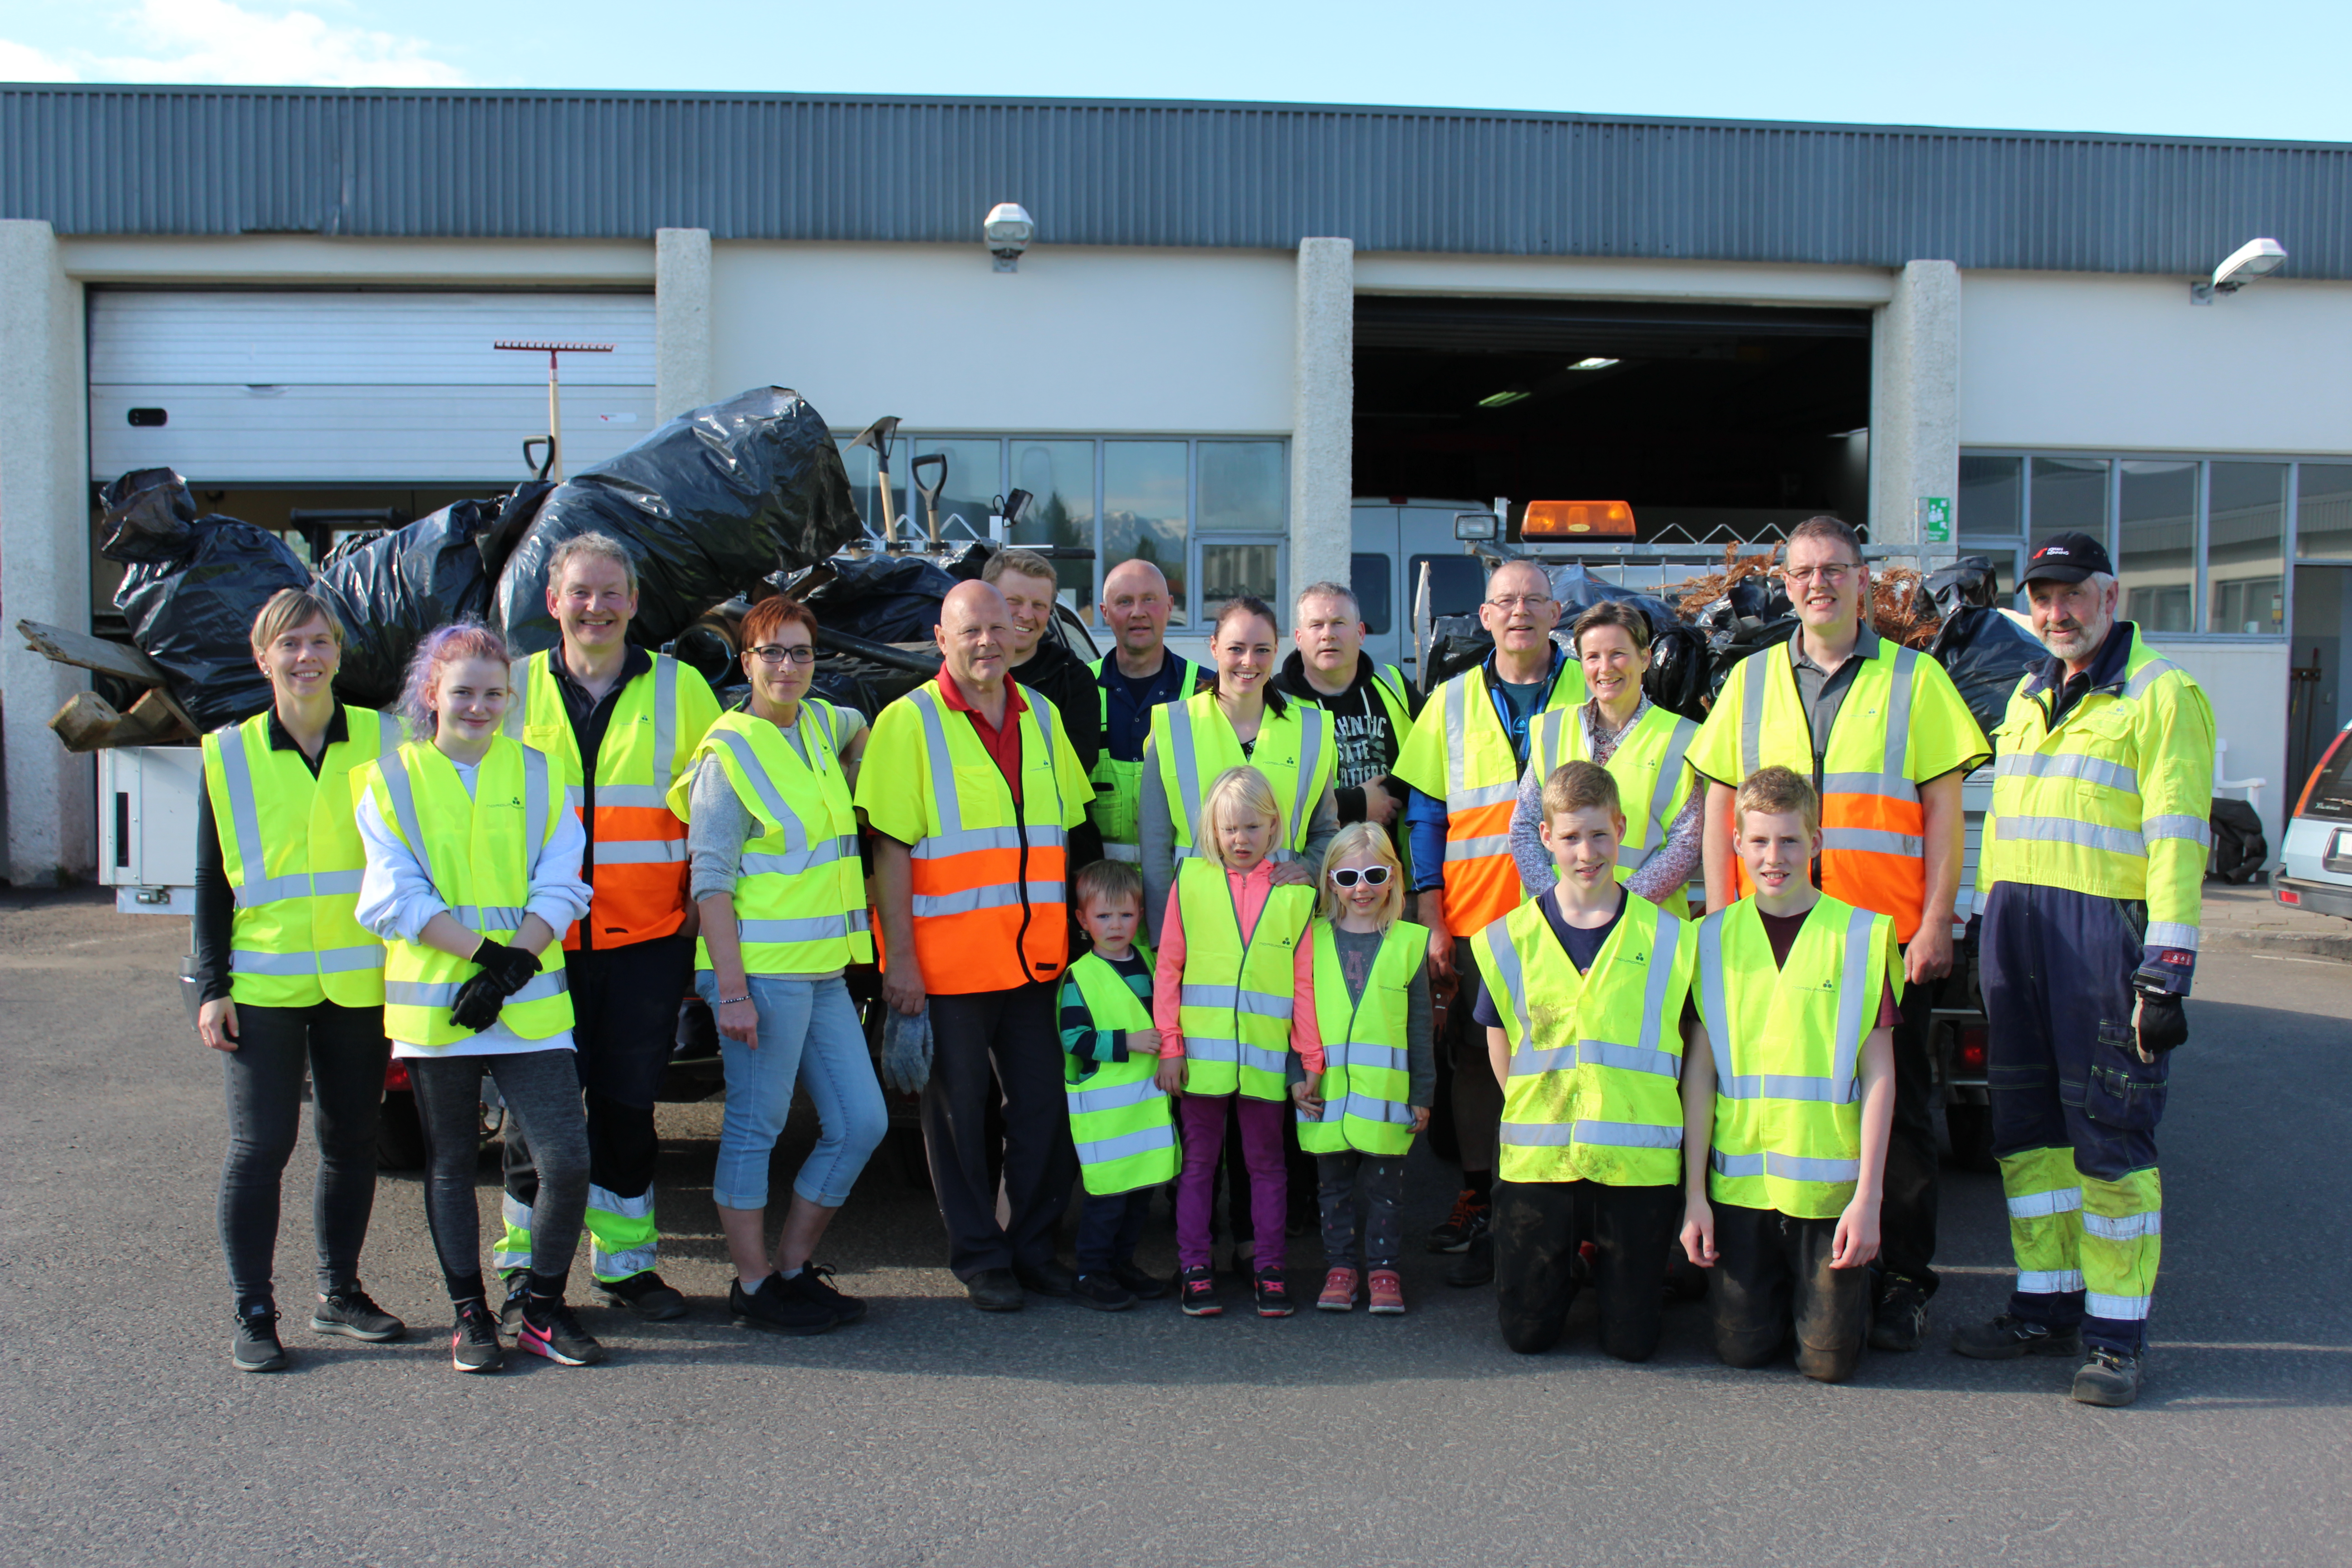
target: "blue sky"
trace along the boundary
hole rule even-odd
[[[0,79],[494,87],[1197,99],[1479,107],[1626,114],[1973,126],[2352,142],[2352,100],[2341,74],[2352,48],[2352,4],[2284,0],[2256,7],[2096,0],[1975,0],[1963,5],[1693,0],[1431,3],[1273,4],[1208,0],[1150,6],[1055,0],[901,0],[861,8],[841,4],[656,4],[630,0],[0,0]]]

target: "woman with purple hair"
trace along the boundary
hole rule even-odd
[[[529,1256],[499,1263],[529,1269],[528,1291],[508,1327],[520,1350],[574,1366],[602,1360],[604,1352],[564,1304],[564,1289],[583,1224],[589,1174],[584,1113],[572,1057],[572,1013],[561,963],[542,973],[539,955],[589,908],[590,889],[580,875],[585,837],[543,754],[499,733],[510,695],[508,648],[494,630],[464,621],[427,635],[412,658],[401,708],[411,739],[358,777],[358,822],[366,854],[356,919],[386,941],[384,1027],[395,1056],[406,1060],[427,1142],[426,1216],[456,1313],[452,1363],[461,1372],[495,1372],[503,1362],[499,1320],[487,1306],[474,1187],[482,1074],[488,1072],[537,1157],[540,1188]]]

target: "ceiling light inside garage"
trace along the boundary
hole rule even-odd
[[[1478,400],[1478,406],[1491,408],[1499,408],[1525,400],[1531,395],[1527,392],[1517,390],[1507,390],[1490,395]]]
[[[1574,371],[1595,371],[1612,367],[1620,363],[1618,359],[1600,356],[1590,356],[1570,364],[1568,368]]]

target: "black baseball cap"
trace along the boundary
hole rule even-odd
[[[2101,541],[2081,531],[2064,531],[2047,537],[2034,548],[2020,581],[2021,585],[2040,580],[2071,584],[2079,583],[2095,574],[2115,574],[2112,563]]]

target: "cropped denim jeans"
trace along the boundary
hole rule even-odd
[[[761,1209],[768,1204],[770,1158],[789,1116],[796,1082],[805,1086],[819,1115],[821,1136],[793,1181],[795,1194],[826,1207],[840,1207],[887,1128],[887,1112],[853,1004],[842,977],[815,980],[753,975],[748,988],[759,1016],[756,1047],[720,1037],[727,1096],[712,1190],[716,1204],[735,1210]],[[696,975],[697,991],[716,1008],[716,975],[705,970]]]

